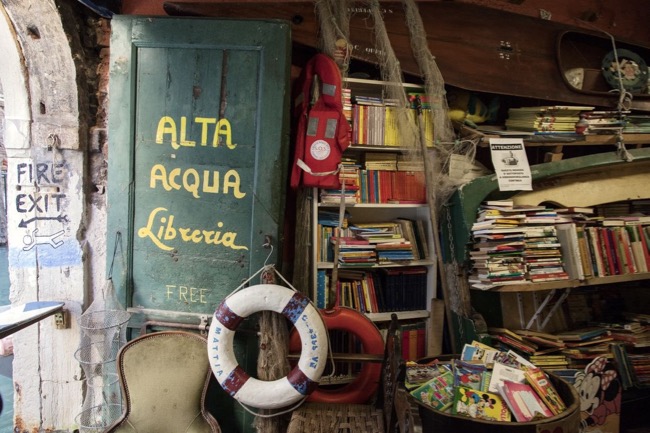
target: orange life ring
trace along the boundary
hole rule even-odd
[[[345,331],[356,336],[362,344],[363,354],[384,355],[384,344],[383,337],[374,323],[363,314],[353,309],[345,307],[338,307],[328,310],[319,310],[328,331],[333,330]],[[313,402],[361,404],[368,402],[378,388],[381,371],[381,363],[365,362],[355,381],[336,389],[326,389],[319,387],[311,393],[307,400]],[[290,338],[290,351],[298,351],[300,347],[300,341],[298,333],[293,329]]]

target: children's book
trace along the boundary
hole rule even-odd
[[[487,367],[481,364],[474,364],[457,359],[454,359],[453,364],[454,382],[454,386],[463,386],[474,389],[480,390],[483,379],[483,374],[487,369]]]
[[[454,396],[453,375],[452,371],[447,371],[433,378],[424,384],[410,392],[410,393],[414,398],[431,407],[440,411],[445,411],[451,408]]]
[[[526,380],[524,370],[519,368],[495,362],[493,368],[491,378],[488,389],[489,392],[498,393],[499,391],[498,385],[504,381],[507,380],[520,383],[524,383]]]
[[[460,359],[463,361],[474,363],[479,363],[491,368],[495,357],[500,351],[490,346],[475,340],[469,344],[465,344],[462,351]]]
[[[524,371],[527,381],[534,389],[542,400],[555,416],[566,410],[566,406],[561,397],[545,372],[541,368],[537,367],[535,368],[528,368]]]
[[[506,404],[500,395],[493,393],[476,390],[464,386],[460,386],[455,388],[453,403],[451,410],[451,414],[465,416],[477,419],[496,421],[511,421],[511,414]]]
[[[541,419],[553,416],[554,415],[529,384],[505,380],[499,384],[499,393],[503,398],[507,405],[518,422],[527,422],[532,420]]]
[[[405,367],[406,372],[405,377],[405,387],[409,390],[414,389],[434,378],[446,372],[451,372],[451,366],[448,364],[444,364],[436,362],[425,364],[419,364],[408,360]]]

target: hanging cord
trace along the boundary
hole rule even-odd
[[[616,65],[616,76],[618,83],[618,89],[611,90],[611,92],[618,92],[619,96],[617,104],[617,109],[619,112],[619,118],[623,118],[623,111],[630,110],[633,97],[632,93],[626,90],[623,84],[623,78],[621,73],[620,64],[618,56],[618,52],[615,39],[613,35],[603,30],[599,29],[595,26],[591,26],[596,30],[605,34],[610,39],[612,47],[614,58]],[[616,151],[620,158],[628,163],[634,160],[634,158],[626,148],[621,127],[621,130],[617,132],[616,147],[617,147]]]
[[[119,245],[121,248],[121,239],[122,239],[120,231],[117,231],[115,236],[115,240],[114,249],[109,270],[108,279],[112,279],[112,275],[116,256],[117,255],[118,247]]]
[[[614,57],[616,65],[616,76],[619,84],[619,88],[611,91],[619,93],[619,99],[617,104],[617,108],[619,111],[619,115],[622,110],[628,110],[631,108],[631,104],[633,97],[631,93],[626,90],[623,84],[623,81],[615,38],[607,32],[603,31],[611,40]]]
[[[624,87],[615,39],[611,34],[604,32],[610,39],[612,43],[613,50],[616,67],[616,76],[620,87],[616,90],[613,91],[619,91],[619,99],[617,104],[617,108],[619,112],[619,116],[621,119],[623,115],[622,111],[630,109],[633,96]],[[617,153],[625,162],[630,162],[635,159],[629,152],[625,146],[622,128],[617,133],[616,148],[617,146]]]
[[[306,396],[300,400],[295,405],[281,411],[271,414],[264,414],[256,412],[247,407],[247,406],[238,400],[236,400],[242,408],[243,408],[249,413],[256,417],[265,418],[271,418],[292,412],[303,404],[308,397]]]

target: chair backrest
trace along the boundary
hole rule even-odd
[[[207,343],[205,338],[197,334],[180,331],[164,331],[140,336],[125,344],[119,352],[117,358],[119,379],[125,404],[122,416],[104,433],[220,433],[221,430],[215,418],[205,410],[205,397],[209,381],[212,374],[207,354]]]

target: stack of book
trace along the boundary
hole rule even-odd
[[[569,367],[578,369],[583,368],[594,359],[598,357],[613,358],[611,347],[612,338],[606,328],[595,326],[590,326],[556,333],[557,337],[566,344],[566,348],[562,349],[562,353],[569,359]]]
[[[352,231],[358,239],[366,241],[375,246],[376,256],[378,262],[385,262],[407,260],[414,260],[413,247],[411,240],[405,238],[400,223],[396,222],[379,222],[377,223],[356,223],[351,226]]]
[[[355,237],[333,237],[332,242],[336,244],[335,247],[338,247],[338,263],[341,265],[364,265],[373,264],[377,262],[376,244],[371,244],[367,239],[359,239]]]
[[[569,279],[569,275],[566,271],[560,243],[557,236],[557,231],[555,225],[549,225],[544,224],[530,226],[526,239],[526,248],[524,252],[524,256],[529,280],[533,282],[556,281]]]
[[[339,172],[339,180],[341,187],[336,189],[320,189],[320,203],[327,205],[340,205],[342,197],[346,204],[355,204],[361,202],[360,189],[361,189],[360,166],[354,158],[343,157],[341,161],[341,168]]]
[[[593,110],[596,107],[584,106],[537,106],[533,107],[517,107],[508,109],[508,117],[505,124],[507,130],[516,131],[525,131],[537,133],[551,133],[555,134],[560,133],[576,133],[576,125],[580,119],[580,114],[584,112]]]
[[[625,125],[623,129],[623,133],[650,133],[650,115],[634,114],[630,114],[626,116],[626,121]]]
[[[618,134],[623,130],[627,122],[625,116],[631,112],[629,111],[607,110],[600,110],[598,111],[584,112],[580,114],[580,119],[576,126],[576,132],[586,135],[601,134]]]
[[[500,285],[528,282],[553,281],[568,279],[564,264],[556,231],[555,224],[566,219],[558,215],[555,211],[544,206],[515,206],[510,203],[491,204],[488,200],[481,205],[476,221],[471,228],[474,241],[472,249],[469,253],[473,271],[470,282],[474,288],[487,289]]]
[[[397,162],[398,158],[396,153],[382,152],[365,152],[365,159],[364,164],[366,170],[397,171]]]

